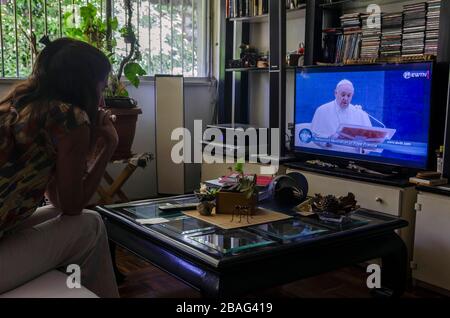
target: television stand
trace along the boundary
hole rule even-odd
[[[304,161],[286,164],[287,167],[297,169],[333,176],[381,184],[402,187],[409,186],[409,176],[401,174],[399,171],[384,171],[376,170],[358,165],[353,162],[349,162],[337,164],[318,160],[310,160],[308,161]]]

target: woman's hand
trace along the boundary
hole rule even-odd
[[[96,140],[97,147],[100,145],[112,154],[117,147],[119,140],[116,130],[111,119],[112,115],[110,111],[103,109],[99,109],[97,125],[94,130],[94,140]]]

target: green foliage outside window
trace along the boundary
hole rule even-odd
[[[146,75],[146,72],[139,64],[141,57],[139,46],[132,23],[131,18],[133,14],[131,4],[131,0],[125,0],[128,18],[125,25],[119,31],[126,43],[130,44],[130,52],[124,57],[117,62],[117,56],[113,53],[117,45],[117,41],[114,38],[108,39],[108,25],[113,34],[117,31],[119,23],[117,18],[102,18],[97,9],[94,5],[90,3],[81,7],[78,14],[69,12],[64,15],[64,22],[66,34],[69,37],[84,41],[102,50],[111,60],[114,70],[110,78],[110,84],[106,91],[106,97],[119,96],[128,96],[128,93],[121,81],[122,74],[137,88],[140,83],[140,76]],[[79,16],[79,23],[75,22]]]
[[[201,5],[202,0],[187,1],[177,0],[157,0],[143,1],[131,0],[133,7],[133,23],[140,45],[140,51],[142,58],[139,64],[146,70],[149,75],[160,74],[183,74],[187,76],[199,76],[198,33]],[[44,0],[16,0],[18,64],[16,62],[16,42],[14,0],[2,0],[0,7],[1,11],[2,32],[4,45],[2,52],[4,59],[0,61],[4,67],[4,73],[0,72],[0,77],[27,77],[30,73],[33,60],[30,44],[27,39],[30,35],[30,2],[31,4],[32,28],[37,40],[46,34],[46,27],[44,11]],[[70,30],[80,22],[79,15],[81,7],[86,6],[86,0],[61,0],[61,20],[59,16],[60,9],[58,0],[47,0],[47,26],[48,36],[53,40],[62,36],[78,36]],[[124,0],[114,0],[113,16],[117,17],[113,22],[117,21],[113,38],[114,59],[117,63],[126,56],[128,46],[120,36],[119,26],[125,25],[125,11]],[[97,11],[97,16],[105,20],[105,0],[88,0]],[[136,71],[136,67],[132,64],[123,71],[125,75]],[[38,43],[38,50],[42,48]],[[101,35],[104,30],[99,30]],[[90,39],[94,41],[102,39]],[[73,20],[75,15],[75,25]]]

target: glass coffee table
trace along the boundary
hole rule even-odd
[[[222,297],[243,295],[259,289],[272,287],[374,259],[382,258],[382,281],[384,290],[389,290],[392,297],[403,294],[406,284],[407,254],[405,245],[395,231],[408,225],[407,221],[382,213],[361,209],[352,214],[350,221],[344,224],[337,224],[322,221],[315,217],[303,217],[292,211],[277,211],[293,216],[289,219],[260,225],[255,225],[233,230],[224,230],[203,221],[186,216],[180,211],[164,212],[158,208],[162,205],[198,202],[194,195],[176,197],[127,203],[118,205],[100,206],[95,209],[103,216],[111,241],[127,249],[153,264],[202,292],[205,297]]]

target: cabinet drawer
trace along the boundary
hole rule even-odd
[[[325,176],[309,172],[299,171],[301,173],[308,179],[309,187],[309,195],[312,196],[317,193],[324,194],[324,195],[331,194],[338,196],[346,196],[350,191],[355,195],[359,205],[364,208],[386,213],[396,216],[400,216],[401,206],[401,189],[387,186],[375,185],[357,181],[343,179],[336,177]],[[288,170],[289,173],[296,170]]]

